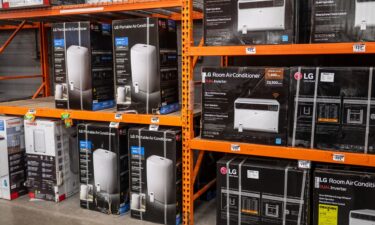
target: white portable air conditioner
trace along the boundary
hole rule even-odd
[[[88,48],[80,46],[72,45],[67,50],[66,62],[68,82],[69,87],[70,91],[77,91],[82,92],[90,89],[90,60],[89,52]]]
[[[169,159],[160,156],[152,155],[147,160],[147,191],[150,202],[154,202],[156,201],[163,204],[172,204],[172,197],[175,190],[173,190],[173,161]]]
[[[94,181],[97,192],[105,192],[109,194],[114,194],[117,190],[118,183],[117,176],[117,154],[113,152],[103,149],[98,149],[94,151],[93,155],[94,177]]]
[[[349,221],[349,225],[375,225],[375,210],[364,209],[362,210],[354,210],[350,212]]]
[[[60,84],[56,84],[55,89],[55,99],[62,99],[63,97],[63,86]]]
[[[130,86],[121,86],[117,88],[117,103],[131,103],[129,102],[130,98],[129,98],[131,95],[131,91]]]
[[[375,26],[375,15],[374,10],[375,12],[375,0],[356,0],[355,3],[356,3],[355,8],[355,27],[361,27],[361,30],[365,30],[367,26]]]
[[[33,132],[33,140],[34,152],[37,153],[46,153],[45,135],[45,134],[44,130],[35,129]]]
[[[278,133],[280,104],[277,100],[269,99],[263,99],[241,98],[237,98],[234,103],[234,129],[237,129],[240,133],[244,130],[256,131],[260,131],[274,133]]]
[[[151,45],[141,44],[135,44],[131,49],[131,64],[132,82],[134,90],[134,93],[138,94],[139,93],[148,95],[152,93],[160,91],[159,78],[159,74],[157,68],[157,58],[156,47]]]
[[[238,31],[242,33],[247,33],[247,31],[254,31],[277,30],[285,30],[285,0],[238,0]]]

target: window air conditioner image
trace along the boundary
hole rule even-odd
[[[362,210],[353,210],[350,212],[349,221],[349,225],[375,225],[375,210],[364,209]]]
[[[109,194],[115,194],[117,191],[118,182],[117,179],[117,157],[116,153],[103,149],[98,149],[94,151],[93,156],[94,177],[95,187],[97,192],[105,192]]]
[[[285,30],[285,0],[238,0],[238,31],[242,33],[247,33],[247,31],[255,31],[278,30]]]
[[[83,94],[91,89],[90,57],[88,48],[75,45],[71,45],[67,50],[66,57],[66,64],[67,76],[69,88],[69,95],[71,95],[68,101],[76,101],[75,105],[79,105],[83,108]]]
[[[173,181],[173,161],[169,159],[155,155],[151,155],[147,160],[147,186],[148,192],[147,190],[149,201],[152,203],[157,202],[165,205],[168,204],[173,204],[173,196],[174,190],[172,190],[174,182]]]
[[[156,47],[151,45],[141,44],[135,44],[131,49],[131,65],[132,83],[134,91],[135,97],[145,101],[150,95],[155,93],[159,94],[160,91],[159,78],[160,75],[157,69],[158,64],[157,59]]]
[[[35,153],[46,153],[45,137],[45,133],[44,130],[39,130],[37,129],[33,131],[33,149]]]
[[[274,133],[278,133],[280,104],[277,100],[269,99],[237,98],[234,103],[234,129],[237,129],[240,133],[244,130],[255,131],[260,131]]]
[[[356,0],[355,3],[355,27],[361,27],[361,31],[362,30],[363,25],[365,30],[367,26],[375,26],[375,16],[374,12],[375,8],[375,0]]]

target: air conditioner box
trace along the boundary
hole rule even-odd
[[[335,223],[342,225],[371,225],[375,224],[375,207],[374,203],[375,199],[374,193],[375,189],[375,170],[368,168],[365,169],[356,167],[352,167],[317,165],[317,166],[313,174],[313,184],[311,185],[313,189],[313,202],[312,206],[313,214],[313,225],[321,224],[321,221],[327,221],[331,222],[333,219]],[[330,201],[327,204],[326,197],[329,196]],[[330,217],[330,215],[335,215],[335,217]]]
[[[29,197],[33,198],[59,202],[77,193],[79,189],[78,158],[78,151],[76,147],[77,144],[75,128],[66,128],[61,120],[37,119],[34,121],[24,121],[25,129],[25,142],[26,150],[27,172],[27,178],[26,185],[29,191]]]
[[[288,145],[298,147],[314,148],[331,150],[336,151],[347,151],[361,153],[375,153],[375,94],[371,86],[374,82],[372,74],[372,68],[366,67],[296,67],[291,69],[290,101],[289,113],[290,117]]]
[[[181,223],[181,205],[182,201],[181,188],[181,171],[182,167],[181,160],[181,130],[176,128],[161,127],[151,130],[147,127],[141,127],[129,128],[130,167],[131,215],[133,218],[162,224],[175,225]]]
[[[299,21],[300,17],[304,18],[307,13],[298,13],[300,9],[300,1],[292,0],[233,0],[229,1],[221,0],[208,0],[204,2],[204,36],[205,44],[214,46],[219,45],[235,45],[258,44],[283,44],[298,43],[299,39],[298,33],[299,29]]]
[[[178,110],[178,103],[179,99],[178,90],[178,72],[177,49],[177,41],[176,25],[175,21],[163,19],[149,18],[143,18],[139,19],[130,19],[113,21],[113,42],[116,85],[117,109],[121,111],[130,111],[139,113],[156,114],[166,114]]]
[[[24,131],[23,122],[23,118],[16,117],[0,116],[0,199],[4,199],[11,200],[15,199],[27,193],[24,183],[26,179],[25,154]]]
[[[54,5],[65,5],[78,4],[82,4],[86,2],[83,0],[46,0],[48,1],[42,0],[0,0],[0,9],[10,9],[29,8],[48,7]]]
[[[244,224],[255,225],[260,224],[260,221],[267,224],[286,224],[290,225],[305,224],[309,224],[310,206],[310,171],[307,169],[299,169],[296,162],[281,160],[277,160],[277,164],[273,159],[252,158],[240,156],[226,156],[217,162],[216,172],[217,176],[217,217],[216,224],[220,225],[231,224]]]
[[[74,109],[97,110],[115,107],[114,92],[113,63],[111,29],[111,25],[102,23],[78,22],[68,22],[66,23],[55,23],[52,27],[52,34],[53,38],[52,43],[53,52],[52,56],[54,74],[55,100],[55,104],[57,108]]]
[[[108,123],[80,123],[78,127],[79,166],[80,170],[80,206],[85,209],[93,210],[108,214],[123,214],[129,210],[129,168],[127,138],[127,127],[123,125],[115,125]]]
[[[287,142],[289,79],[289,68],[247,67],[230,67],[226,68],[204,67],[202,71],[202,137],[208,139],[214,139],[246,142],[273,145],[286,145]]]

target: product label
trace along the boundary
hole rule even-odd
[[[144,147],[135,146],[131,146],[131,154],[134,155],[142,155],[142,157],[145,153],[144,152]]]
[[[266,85],[269,86],[281,86],[283,85],[284,73],[284,69],[282,68],[266,68],[265,71],[265,77]]]
[[[259,179],[259,171],[253,170],[247,170],[247,178],[252,179]]]
[[[64,39],[54,39],[54,47],[59,47],[63,48],[65,44]]]
[[[326,73],[321,73],[320,81],[323,82],[334,82],[334,78],[335,74],[333,73],[328,73],[324,72]]]
[[[323,204],[319,204],[319,212],[318,225],[338,225],[338,206],[329,205]]]

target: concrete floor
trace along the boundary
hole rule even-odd
[[[129,214],[121,216],[107,215],[100,213],[79,208],[78,197],[77,195],[58,204],[52,202],[42,201],[30,201],[28,197],[24,196],[13,201],[0,200],[0,224],[3,225],[101,225],[118,224],[141,225],[152,225],[155,223],[144,222],[130,218]],[[215,211],[216,207],[214,199],[213,201],[201,203],[196,206],[195,224],[200,225],[210,225],[215,224]]]

